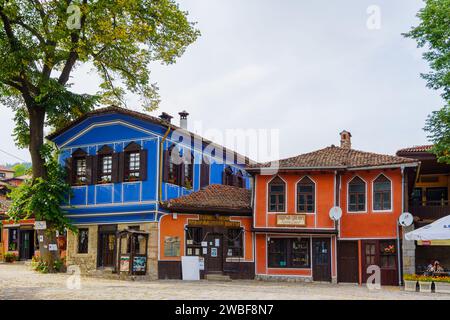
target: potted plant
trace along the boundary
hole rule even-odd
[[[413,274],[406,274],[404,275],[405,291],[411,291],[415,292],[416,290],[417,283],[418,279],[417,275]]]
[[[9,253],[9,252],[4,254],[4,261],[8,263],[12,263],[17,260],[17,257],[15,253]]]
[[[441,277],[437,277],[433,279],[435,286],[435,292],[438,293],[450,293],[450,276],[445,276]]]
[[[418,276],[419,285],[420,289],[420,292],[428,292],[428,293],[432,292],[432,288],[433,279],[431,276],[427,276],[421,275],[422,276]]]

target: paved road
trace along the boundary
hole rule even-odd
[[[31,271],[29,266],[22,265],[0,264],[0,299],[139,299],[228,299],[232,298],[253,299],[371,299],[450,299],[450,295],[432,293],[428,294],[405,292],[396,287],[385,287],[380,290],[368,290],[365,286],[321,284],[315,283],[309,284],[285,282],[241,281],[221,282],[202,281],[198,282],[189,282],[165,280],[146,282],[141,281],[137,282],[101,279],[95,278],[81,278],[81,289],[69,289],[66,282],[71,276],[64,274],[41,274]]]

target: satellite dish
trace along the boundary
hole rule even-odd
[[[342,216],[342,209],[340,207],[336,206],[330,209],[329,214],[330,219],[334,221],[338,221]]]
[[[399,218],[399,224],[404,227],[407,227],[411,225],[414,221],[413,215],[412,214],[408,212],[405,212],[401,214]]]

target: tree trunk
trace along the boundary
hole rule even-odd
[[[44,136],[45,108],[35,106],[28,109],[29,113],[30,139],[29,150],[32,161],[32,167],[33,179],[38,178],[47,179],[47,171],[45,165],[45,160],[41,154],[41,150],[44,144]],[[41,259],[45,262],[48,267],[48,272],[55,272],[54,268],[53,268],[55,260],[59,260],[59,251],[57,250],[50,251],[53,244],[57,247],[56,231],[47,222],[47,230],[38,230],[39,240],[39,250]]]

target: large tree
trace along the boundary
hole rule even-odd
[[[43,200],[38,198],[32,188],[42,191],[53,186],[60,193],[68,189],[55,180],[60,171],[55,167],[44,140],[44,130],[46,126],[58,129],[69,121],[90,110],[99,102],[123,105],[125,91],[140,95],[144,109],[154,109],[159,100],[156,87],[150,80],[149,62],[154,61],[170,64],[182,55],[188,45],[195,41],[199,34],[193,23],[188,21],[186,12],[181,11],[174,0],[78,0],[0,0],[0,102],[14,110],[16,125],[14,133],[18,147],[28,147],[31,156],[33,179],[21,192],[16,192],[16,200],[11,211],[15,218],[23,210],[56,225],[66,224],[62,214],[55,204],[61,199],[61,194],[46,197],[53,205],[49,208],[47,202],[37,205]],[[79,94],[71,90],[71,76],[77,66],[88,63],[103,80],[96,95]]]
[[[427,48],[422,57],[429,62],[431,70],[428,74],[422,74],[422,76],[427,82],[427,87],[437,90],[441,90],[444,101],[444,105],[441,110],[433,112],[428,118],[424,129],[429,133],[429,138],[434,144],[433,150],[440,162],[450,163],[450,0],[425,0],[425,6],[418,12],[417,16],[420,20],[420,24],[409,31],[405,36],[415,39],[419,47]]]

